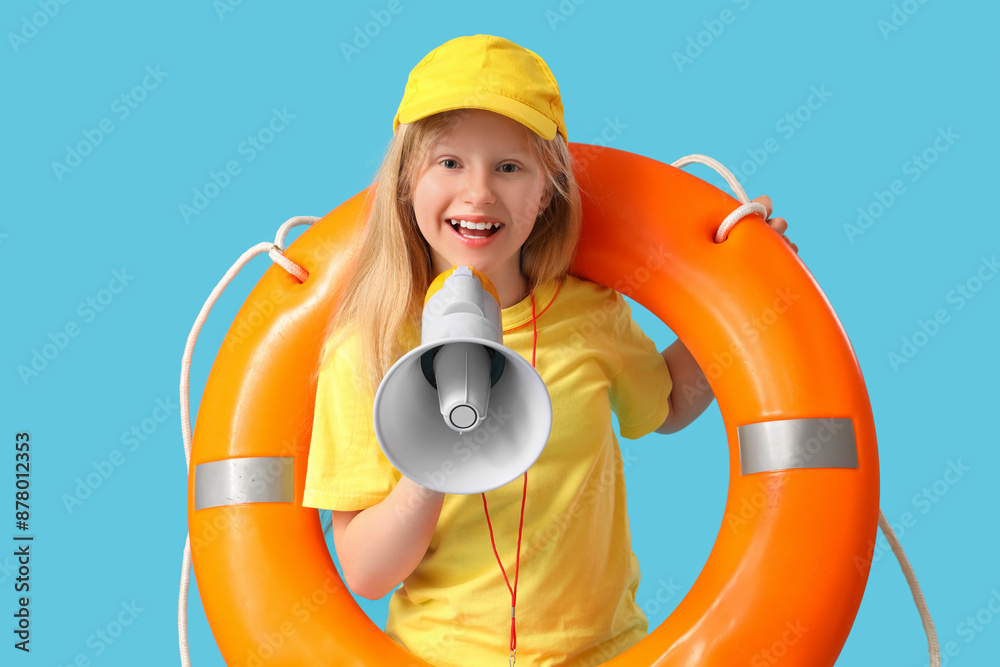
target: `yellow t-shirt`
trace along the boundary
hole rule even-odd
[[[518,584],[516,622],[519,665],[597,665],[625,651],[647,635],[648,621],[635,600],[640,573],[631,545],[622,456],[612,428],[611,412],[617,413],[622,436],[635,439],[654,430],[665,420],[672,383],[662,356],[632,318],[629,306],[616,291],[569,276],[560,286],[553,283],[536,288],[537,338],[536,368],[546,383],[553,404],[553,426],[546,448],[529,471]],[[386,633],[413,653],[435,665],[505,664],[510,639],[510,595],[491,547],[481,495],[447,495],[426,555],[390,600]],[[303,505],[345,511],[365,508],[384,500],[401,476],[384,457],[373,434],[371,392],[361,392],[351,375],[350,344],[343,344],[321,370]],[[498,551],[513,586],[523,480],[519,479],[486,494]],[[502,311],[504,343],[531,362],[533,333],[530,298]]]

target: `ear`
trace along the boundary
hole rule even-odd
[[[551,202],[553,195],[553,190],[551,185],[547,184],[541,198],[540,203],[539,216],[545,211]]]

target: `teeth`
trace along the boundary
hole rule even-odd
[[[487,230],[493,227],[501,227],[500,223],[482,222],[471,222],[463,220],[452,220],[452,222],[457,224],[461,227],[464,228],[480,230]]]

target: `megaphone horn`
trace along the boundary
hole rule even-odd
[[[389,461],[406,477],[427,488],[448,493],[470,494],[488,491],[513,481],[532,465],[543,450],[551,429],[552,413],[548,392],[540,376],[524,358],[503,345],[499,299],[488,277],[468,266],[459,266],[438,276],[428,290],[422,317],[421,345],[400,358],[387,372],[376,393],[374,404],[374,427],[379,444]]]

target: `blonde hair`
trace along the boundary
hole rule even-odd
[[[433,277],[429,246],[418,229],[412,203],[413,187],[428,149],[463,114],[463,109],[439,113],[398,127],[369,190],[367,219],[355,242],[352,258],[328,326],[326,343],[319,369],[324,366],[329,354],[351,334],[357,334],[359,382],[368,382],[373,394],[390,366],[407,350],[419,343],[419,329],[425,292]],[[565,142],[559,134],[552,140],[546,140],[524,127],[544,171],[552,197],[521,248],[521,273],[532,287],[567,275],[581,231],[581,206],[579,190],[573,174],[572,159]]]

